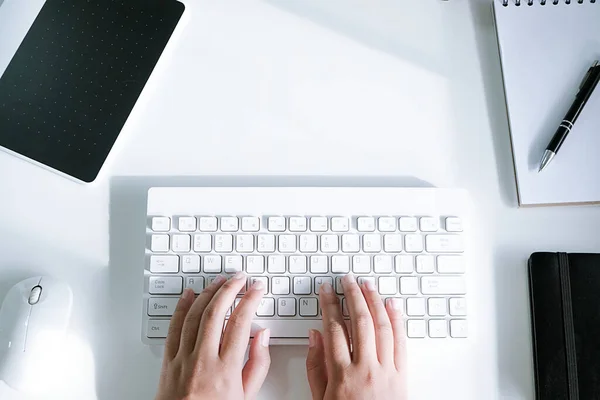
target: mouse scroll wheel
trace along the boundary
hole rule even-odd
[[[42,291],[42,287],[40,286],[36,286],[32,288],[32,289],[29,296],[28,302],[30,305],[34,305],[38,303],[39,302]]]

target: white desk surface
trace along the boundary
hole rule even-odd
[[[88,350],[88,362],[81,361],[78,378],[70,380],[80,399],[148,399],[154,396],[161,360],[160,352],[144,347],[139,340],[142,266],[137,262],[145,240],[138,225],[144,219],[146,190],[150,186],[291,184],[344,185],[428,185],[468,188],[475,203],[477,219],[474,233],[485,239],[477,268],[482,268],[486,296],[478,300],[495,323],[481,329],[489,333],[489,351],[481,357],[481,367],[491,372],[489,399],[533,399],[533,383],[526,264],[529,253],[542,250],[584,252],[600,251],[600,207],[518,209],[498,56],[488,0],[417,1],[399,0],[254,0],[223,2],[187,0],[187,25],[167,54],[125,129],[124,137],[102,179],[90,186],[77,184],[0,152],[0,298],[17,282],[32,275],[49,274],[70,282],[76,298],[71,332]],[[272,367],[260,399],[309,399],[304,369],[305,348],[277,347],[272,349]],[[2,399],[25,399],[2,387]]]

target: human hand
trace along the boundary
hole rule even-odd
[[[335,399],[354,400],[372,399],[379,400],[407,400],[406,382],[405,335],[399,302],[392,300],[385,307],[372,281],[367,281],[360,288],[353,275],[347,275],[342,280],[345,298],[350,316],[351,336],[349,333],[343,318],[338,298],[330,285],[322,285],[320,291],[320,300],[323,317],[324,335],[315,330],[309,332],[309,351],[306,363],[307,373],[313,400],[331,400]]]
[[[255,399],[266,377],[270,364],[269,346],[270,331],[266,329],[259,332],[250,345],[249,359],[244,367],[244,357],[250,336],[252,320],[263,296],[264,284],[258,281],[249,289],[231,315],[222,336],[222,330],[227,311],[246,282],[245,274],[239,273],[227,281],[223,276],[219,276],[194,300],[194,292],[189,289],[185,290],[172,317],[166,342],[161,376],[156,400],[228,400]]]

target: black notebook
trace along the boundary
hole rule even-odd
[[[533,253],[529,260],[529,279],[532,317],[533,345],[536,385],[536,398],[542,400],[550,399],[555,400],[600,399],[600,254]]]
[[[41,10],[0,80],[0,146],[66,174],[87,182],[94,180],[107,157],[180,19],[184,10],[183,4],[174,0],[46,0]]]

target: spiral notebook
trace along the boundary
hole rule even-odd
[[[546,147],[575,98],[580,84],[592,63],[600,58],[600,0],[494,0],[494,13],[503,73],[519,202],[520,206],[528,206],[585,203],[600,203],[600,87],[598,87],[554,160],[543,172],[538,173],[539,162]]]

